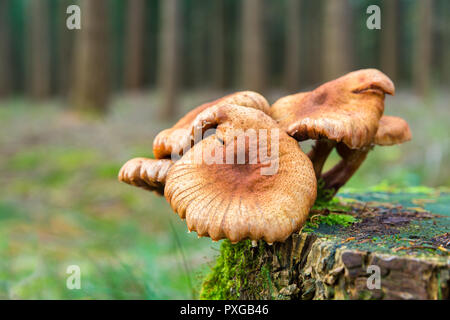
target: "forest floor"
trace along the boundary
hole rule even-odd
[[[184,223],[171,210],[164,198],[117,182],[117,173],[124,161],[137,156],[151,157],[152,141],[157,132],[171,125],[157,120],[157,94],[153,92],[147,94],[120,96],[114,97],[109,113],[102,120],[79,117],[58,100],[37,104],[21,99],[0,102],[0,267],[0,299],[171,299],[196,298],[203,277],[213,264],[219,245],[206,238],[198,239],[195,233],[188,234]],[[394,98],[388,96],[386,114],[402,116],[410,123],[414,140],[401,146],[376,148],[343,192],[359,192],[376,185],[384,189],[424,186],[450,186],[450,144],[448,126],[450,116],[449,95],[437,94],[423,102],[406,93],[401,92]],[[192,107],[223,94],[210,92],[182,96],[180,115]],[[68,265],[78,265],[81,269],[81,290],[68,290],[66,286]],[[328,168],[339,159],[333,153]]]

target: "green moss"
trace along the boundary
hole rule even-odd
[[[332,226],[338,225],[340,226],[347,227],[359,220],[351,215],[345,214],[334,214],[332,213],[327,215],[315,215],[311,217],[306,223],[303,229],[304,232],[312,232],[313,228],[317,228],[321,224],[326,224]]]
[[[238,299],[240,295],[241,287],[252,288],[255,290],[269,290],[271,293],[270,266],[264,263],[260,270],[254,269],[259,265],[260,259],[265,251],[265,243],[259,240],[258,248],[252,248],[251,241],[247,239],[236,244],[231,244],[229,240],[224,240],[221,245],[219,257],[217,259],[216,264],[204,280],[200,294],[200,299],[207,300],[221,300]]]

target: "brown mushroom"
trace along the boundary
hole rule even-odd
[[[203,111],[215,105],[233,104],[258,109],[266,113],[268,113],[270,106],[265,98],[261,95],[255,92],[249,91],[243,91],[231,94],[211,102],[203,104],[189,112],[171,128],[164,130],[157,135],[153,143],[153,152],[156,159],[170,158],[173,152],[181,156],[187,142],[185,142],[191,138],[185,132],[190,128],[195,117]]]
[[[349,73],[335,80],[326,83],[310,92],[296,94],[282,98],[275,102],[271,108],[270,115],[285,129],[287,133],[300,141],[311,139],[317,139],[316,143],[309,155],[313,163],[317,178],[319,179],[324,163],[337,142],[341,142],[352,149],[359,149],[371,144],[378,128],[378,123],[384,111],[384,101],[385,93],[394,94],[395,89],[391,80],[381,72],[375,69],[364,69]]]
[[[198,116],[191,129],[198,128],[204,130],[215,126],[215,133],[195,144],[169,171],[166,184],[165,197],[182,219],[186,219],[188,229],[197,232],[199,236],[208,236],[215,241],[226,237],[233,243],[246,239],[256,240],[263,239],[269,243],[283,241],[293,232],[299,230],[304,223],[315,200],[317,186],[312,165],[306,154],[302,152],[297,142],[280,129],[273,119],[259,110],[233,105],[220,105],[207,110]]]
[[[371,146],[365,146],[360,149],[350,149],[344,143],[339,143],[336,148],[339,154],[343,158],[340,162],[322,176],[325,183],[325,188],[333,191],[332,195],[336,194],[339,189],[348,181],[360,166],[367,156],[373,145],[387,146],[404,143],[405,142],[411,140],[412,135],[409,126],[405,120],[401,118],[392,116],[383,116],[380,120],[378,130]]]
[[[158,160],[145,158],[135,158],[126,162],[119,171],[118,180],[134,186],[140,187],[146,190],[154,191],[160,195],[163,195],[166,178],[168,172],[173,163],[170,159],[162,159]]]

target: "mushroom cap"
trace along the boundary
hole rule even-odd
[[[381,117],[378,130],[374,139],[375,144],[383,146],[387,146],[404,143],[405,142],[411,140],[412,136],[408,123],[403,119],[399,117],[385,115]]]
[[[211,127],[211,123],[216,126],[216,132],[196,144],[169,170],[165,191],[165,197],[175,212],[186,221],[189,230],[196,231],[199,236],[208,236],[215,240],[227,238],[233,243],[248,238],[252,240],[263,239],[268,242],[283,241],[293,232],[299,230],[307,218],[310,209],[316,198],[316,180],[311,161],[301,150],[296,140],[290,137],[278,127],[275,121],[259,110],[232,105],[222,105],[207,110],[196,118],[194,125]],[[268,174],[263,174],[263,169],[269,169],[276,161],[278,166]],[[232,163],[227,163],[227,151],[231,150]],[[245,161],[237,162],[238,154],[245,154]],[[256,137],[251,138],[248,129],[254,129]],[[264,139],[262,129],[267,129],[267,139]],[[212,156],[219,160],[215,162],[207,161]],[[240,139],[246,143],[233,143]],[[266,158],[261,152],[271,156]],[[273,152],[275,145],[279,149]]]
[[[385,93],[395,94],[394,84],[386,75],[375,69],[364,69],[349,73],[335,80],[326,83],[310,92],[300,93],[284,97],[275,102],[271,108],[270,114],[288,134],[300,141],[310,139],[327,138],[338,142],[342,142],[352,149],[371,144],[378,128],[378,123],[384,111],[384,101]]]
[[[119,171],[118,180],[150,191],[154,191],[163,196],[166,177],[168,172],[173,163],[170,159],[162,159],[158,160],[145,158],[134,158],[126,162]]]
[[[181,152],[184,145],[184,141],[190,137],[186,137],[186,130],[190,128],[195,117],[203,111],[215,105],[234,104],[258,109],[268,114],[270,106],[266,99],[261,95],[255,92],[249,91],[243,91],[231,94],[211,102],[205,103],[190,111],[171,128],[161,131],[155,138],[153,142],[153,151],[155,158],[159,159],[171,157],[172,151]]]

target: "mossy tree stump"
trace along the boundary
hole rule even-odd
[[[204,281],[200,297],[204,299],[405,299],[450,299],[450,193],[433,194],[429,193],[375,193],[360,195],[343,195],[341,201],[344,205],[334,202],[325,207],[313,208],[310,220],[300,233],[294,234],[283,243],[276,243],[271,246],[262,241],[254,248],[249,240],[233,245],[224,240],[216,265]],[[379,290],[367,283],[375,284],[373,278],[379,270],[380,282]]]

